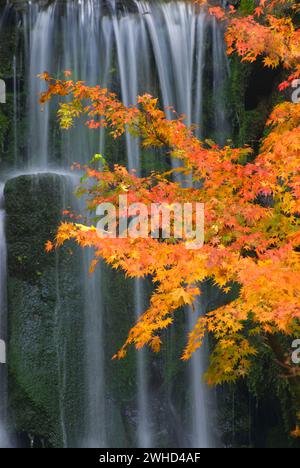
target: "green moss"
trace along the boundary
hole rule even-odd
[[[256,4],[255,0],[241,0],[240,4],[239,9],[243,15],[253,14],[251,13],[253,13],[255,8],[256,8]]]
[[[136,358],[134,350],[130,350],[126,358],[122,361],[116,360],[111,360],[112,356],[119,350],[124,343],[126,339],[130,329],[134,325],[135,319],[134,315],[133,292],[133,282],[125,279],[122,274],[114,272],[110,268],[103,265],[102,280],[102,287],[104,303],[105,327],[105,353],[107,357],[106,364],[106,369],[108,389],[108,393],[111,393],[116,400],[125,402],[134,399],[136,392],[136,378],[135,374],[136,364]]]
[[[282,447],[291,448],[299,448],[299,441],[291,437],[290,433],[296,424],[295,416],[300,403],[299,394],[297,390],[299,383],[299,379],[289,379],[283,378],[283,368],[277,364],[274,352],[265,340],[257,343],[258,353],[253,360],[250,372],[246,379],[238,381],[235,385],[224,385],[218,391],[219,425],[221,429],[222,439],[226,446],[278,448]],[[277,336],[272,338],[276,342],[279,349],[289,349],[290,345],[289,338],[282,336]]]
[[[67,427],[70,446],[80,436],[82,415],[83,405],[81,400],[82,374],[83,336],[82,299],[80,295],[80,267],[81,253],[70,255],[65,248],[57,254],[44,254],[44,243],[54,232],[59,222],[62,208],[67,201],[64,195],[67,182],[60,176],[45,174],[37,176],[21,176],[6,183],[5,194],[7,217],[8,269],[8,300],[9,334],[8,347],[9,367],[10,404],[13,409],[16,431],[31,434],[44,441],[46,446],[61,447],[64,443],[64,432]]]
[[[26,272],[26,280],[34,284],[41,279],[39,277],[41,271],[45,271],[45,267],[54,266],[55,262],[55,258],[47,255],[44,248],[45,242],[54,235],[56,229],[60,221],[61,216],[59,208],[62,202],[61,198],[63,177],[48,175],[41,175],[36,178],[29,176],[22,176],[8,181],[5,187],[6,206],[8,217],[7,235],[9,240],[8,251],[10,260],[9,265],[9,274],[14,277],[23,279]],[[35,185],[37,180],[39,185]]]
[[[260,138],[264,131],[265,125],[266,120],[268,116],[265,108],[263,106],[260,110],[246,111],[244,113],[239,131],[238,140],[240,146],[247,144],[254,148],[260,143]]]
[[[258,63],[253,64],[241,62],[237,56],[233,56],[230,60],[231,77],[228,95],[228,100],[232,109],[231,119],[233,132],[233,141],[236,146],[250,145],[254,150],[255,154],[259,149],[261,140],[265,133],[265,125],[271,111],[283,98],[278,91],[277,86],[280,82],[282,77],[281,70],[276,73],[265,69],[262,64]],[[259,86],[262,81],[266,81],[266,86],[264,90],[264,94],[260,95]],[[250,98],[247,94],[251,91]],[[250,101],[255,100],[255,103]]]

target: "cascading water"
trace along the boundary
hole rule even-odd
[[[196,351],[189,362],[190,368],[191,403],[190,409],[191,411],[191,429],[190,445],[194,448],[203,447],[208,448],[212,446],[211,428],[209,422],[209,417],[212,417],[209,413],[209,402],[210,396],[203,379],[203,372],[206,366],[206,354],[203,348]],[[189,330],[193,329],[198,319],[203,313],[203,309],[200,298],[198,298],[194,305],[195,310],[189,309]]]
[[[67,447],[71,445],[69,438],[74,440],[74,434],[71,438],[69,427],[67,405],[67,401],[69,397],[68,393],[72,388],[74,384],[69,377],[70,371],[67,367],[70,360],[69,354],[74,352],[73,346],[66,331],[72,321],[73,305],[72,301],[64,297],[65,284],[62,271],[63,263],[59,251],[55,251],[55,298],[54,317],[55,327],[54,340],[54,347],[56,355],[57,378],[58,384],[58,396],[59,416],[60,438],[62,447]],[[61,211],[71,207],[77,208],[77,204],[74,201],[74,193],[78,184],[78,177],[71,173],[50,173],[42,174],[38,173],[33,175],[33,184],[39,185],[42,177],[46,175],[47,178],[53,179],[53,185],[55,188],[55,181],[60,178],[59,202]],[[74,361],[70,361],[75,365],[75,356],[71,356]]]
[[[84,437],[80,444],[84,447],[107,447],[108,443],[106,430],[108,422],[105,395],[104,348],[101,344],[104,338],[103,329],[103,304],[100,287],[102,271],[98,266],[91,277],[88,273],[90,263],[92,260],[92,253],[84,254],[85,278],[84,284],[85,292],[85,331],[86,347],[85,370],[85,377],[87,388],[85,397],[86,419],[84,430]]]
[[[83,80],[92,85],[99,84],[117,92],[126,105],[135,104],[137,95],[146,92],[159,96],[162,106],[173,106],[178,113],[185,115],[187,124],[195,123],[197,136],[206,137],[213,128],[212,134],[222,142],[228,133],[224,103],[224,83],[227,72],[222,33],[216,22],[199,9],[185,1],[162,2],[137,0],[130,3],[130,7],[114,0],[66,0],[65,2],[55,1],[46,7],[38,2],[31,2],[23,12],[24,45],[26,81],[25,85],[28,96],[26,120],[28,124],[26,155],[21,158],[16,143],[15,162],[20,172],[36,168],[40,170],[67,169],[74,160],[85,164],[96,152],[104,152],[104,157],[111,157],[109,142],[104,130],[93,133],[80,125],[61,136],[56,127],[54,108],[47,104],[42,113],[37,98],[44,86],[35,76],[45,71],[61,77],[63,70],[71,70],[75,79]],[[84,397],[85,413],[82,434],[77,442],[79,446],[109,447],[115,443],[109,432],[109,406],[107,394],[104,341],[105,327],[104,307],[101,286],[103,272],[100,267],[92,278],[88,278],[88,266],[91,255],[85,255],[84,263],[82,294],[84,298],[85,341],[84,362]],[[191,433],[188,444],[195,447],[211,445],[207,420],[206,392],[201,380],[205,361],[201,350],[193,359],[189,368],[190,406],[194,409],[189,416],[187,431]],[[151,393],[149,386],[149,364],[144,352],[139,352],[136,357],[137,409],[137,445],[143,447],[159,446],[160,442],[156,437],[155,423],[150,419]],[[127,160],[127,166],[141,174],[146,171],[142,163],[143,153],[138,140],[126,134],[126,158],[119,152],[111,151],[118,162]],[[145,289],[142,281],[136,281],[132,292],[134,309],[133,320],[145,309]],[[205,114],[203,94],[206,87],[216,97],[213,101],[215,111],[213,118]],[[68,427],[65,423],[63,398],[61,408],[61,422],[64,444],[68,446]],[[170,399],[169,411],[182,423],[183,416]],[[180,446],[183,442],[178,438],[164,443]],[[18,74],[15,68],[14,90],[16,95],[18,88]],[[14,122],[16,137],[19,131],[17,118]],[[188,330],[194,323],[194,314],[187,325]],[[172,111],[166,110],[168,117],[173,118]],[[15,109],[18,102],[15,95]]]
[[[222,33],[215,17],[213,19],[213,27],[212,25],[213,33],[213,92],[214,100],[213,98],[214,118],[214,139],[220,144],[225,144],[230,134],[230,130],[225,108],[222,104],[224,101],[224,91],[225,93],[224,82],[225,78],[229,71],[228,68],[228,63],[225,59],[225,45],[223,39]]]
[[[150,411],[149,404],[148,376],[145,358],[145,350],[141,350],[141,352],[137,354],[137,387],[138,393],[137,395],[138,411],[137,440],[138,447],[147,448],[151,448],[153,444],[151,429]],[[136,279],[134,286],[134,298],[135,318],[138,319],[145,309],[144,290],[142,280]]]
[[[30,73],[29,86],[29,111],[28,150],[30,157],[28,160],[30,166],[37,166],[43,168],[47,167],[49,162],[50,148],[49,142],[50,136],[50,120],[49,115],[50,111],[48,106],[45,106],[44,110],[37,115],[36,111],[37,105],[37,98],[41,90],[41,86],[37,78],[38,74],[47,70],[52,69],[51,41],[53,40],[54,16],[54,5],[51,5],[46,11],[40,10],[33,27],[30,28],[29,41],[29,47],[30,47],[28,60]],[[39,8],[35,4],[34,8]]]
[[[7,250],[5,230],[5,216],[4,185],[1,181],[0,186],[0,448],[5,448],[10,447],[10,441],[7,424],[8,422],[8,394],[7,371],[6,341],[7,339]],[[12,9],[10,5],[6,4],[3,11],[0,15],[0,37],[1,35],[2,29],[8,19]]]
[[[113,0],[110,3],[113,14],[112,21],[117,53],[121,88],[121,95],[123,103],[127,106],[137,103],[137,97],[140,93],[139,82],[139,70],[144,70],[146,74],[143,85],[150,81],[150,70],[147,37],[145,24],[139,20],[139,16],[126,14],[118,16],[116,10],[116,2]],[[145,353],[143,349],[137,356],[137,401],[138,411],[137,444],[140,447],[151,447],[152,443],[151,439],[148,402],[147,371],[145,361]],[[140,147],[139,140],[126,133],[127,160],[129,170],[135,170],[137,174],[141,173]],[[144,310],[145,301],[142,281],[138,279],[134,283],[134,303],[135,315],[136,321]],[[144,53],[136,54],[139,47],[144,48]]]
[[[3,193],[4,189],[4,185],[0,184],[0,448],[4,448],[9,446],[7,427],[7,380],[6,357],[6,314],[7,310],[6,283],[7,278],[6,251],[5,226],[5,220],[4,197]]]

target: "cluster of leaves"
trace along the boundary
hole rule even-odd
[[[299,330],[300,307],[299,300],[300,290],[299,233],[300,193],[299,154],[300,150],[300,104],[285,103],[276,107],[269,120],[270,132],[263,142],[262,151],[254,161],[247,160],[251,153],[250,148],[219,147],[209,142],[201,143],[180,119],[168,120],[155,99],[148,95],[140,96],[136,107],[125,107],[114,95],[106,90],[70,80],[56,80],[44,74],[48,89],[41,99],[43,103],[56,95],[69,97],[68,102],[61,103],[58,112],[62,128],[69,128],[79,116],[87,115],[87,124],[92,128],[107,127],[116,139],[127,131],[140,137],[144,147],[163,147],[174,157],[183,161],[181,172],[191,173],[200,188],[184,188],[172,180],[172,172],[142,178],[120,166],[111,169],[105,165],[101,170],[85,167],[88,182],[80,188],[87,197],[88,208],[92,210],[102,202],[112,202],[118,206],[119,195],[126,194],[129,203],[140,202],[145,204],[167,202],[171,211],[174,202],[205,202],[205,246],[198,250],[187,250],[187,239],[174,239],[167,242],[151,238],[101,238],[95,227],[71,222],[62,223],[57,234],[56,245],[60,247],[66,240],[75,239],[81,247],[94,247],[96,260],[102,258],[115,268],[121,268],[128,276],[137,277],[151,276],[156,287],[152,297],[150,306],[130,332],[127,341],[116,356],[123,357],[128,346],[134,344],[138,349],[147,344],[155,351],[159,351],[161,330],[172,324],[174,312],[184,305],[192,305],[201,292],[198,285],[208,277],[227,293],[234,281],[241,285],[239,299],[200,318],[190,336],[182,359],[188,359],[201,344],[205,333],[212,332],[217,342],[208,376],[211,384],[245,375],[250,365],[250,359],[256,352],[251,342],[251,335],[281,332],[292,334]],[[250,319],[253,325],[250,338],[243,334],[246,322]]]
[[[256,5],[251,14],[244,16],[240,9],[236,9],[233,5],[229,5],[229,8],[223,8],[219,6],[212,6],[205,0],[197,0],[197,3],[208,9],[209,13],[215,16],[220,20],[226,22],[226,32],[225,37],[227,44],[227,50],[229,55],[236,53],[241,57],[242,61],[254,62],[261,56],[266,67],[274,68],[278,66],[283,66],[289,73],[288,79],[280,85],[280,89],[283,90],[292,84],[294,80],[300,77],[300,32],[295,25],[295,21],[300,10],[299,4],[291,0],[257,0]]]
[[[186,128],[182,117],[168,120],[155,99],[149,95],[139,96],[137,106],[126,107],[109,91],[98,86],[90,87],[82,82],[74,82],[67,71],[64,80],[54,79],[45,72],[42,76],[49,86],[40,99],[43,104],[56,96],[69,98],[60,104],[58,114],[62,128],[69,129],[79,117],[86,117],[86,123],[92,129],[106,128],[117,139],[127,131],[139,138],[144,147],[161,148],[172,157],[181,160],[182,166],[178,171],[193,178],[194,184],[187,188],[174,181],[173,171],[141,177],[121,166],[108,167],[102,159],[102,168],[80,167],[86,174],[79,192],[86,197],[88,209],[93,212],[101,202],[111,202],[118,207],[119,195],[126,195],[129,203],[166,203],[172,213],[174,203],[199,202],[205,203],[205,245],[199,250],[187,249],[189,241],[186,237],[165,240],[149,238],[102,238],[95,227],[78,223],[71,218],[60,225],[54,244],[47,242],[48,251],[73,238],[81,247],[94,247],[95,257],[91,270],[95,267],[99,259],[103,259],[114,268],[123,270],[130,277],[151,277],[155,287],[149,307],[130,331],[125,344],[115,357],[123,358],[129,345],[135,345],[138,349],[148,344],[156,353],[160,348],[162,330],[172,324],[175,311],[182,310],[184,305],[192,306],[201,292],[201,283],[209,278],[228,295],[234,282],[240,285],[239,296],[233,301],[200,317],[189,337],[182,359],[187,360],[201,345],[206,332],[212,334],[216,342],[207,376],[208,382],[212,384],[233,380],[247,374],[251,361],[257,352],[256,343],[280,332],[289,335],[299,334],[300,304],[300,103],[283,102],[274,109],[267,123],[269,130],[262,143],[259,154],[254,158],[250,148],[220,147],[209,141],[201,142],[194,136],[193,128]],[[244,60],[253,61],[262,55],[266,66],[275,67],[281,65],[287,69],[288,79],[280,88],[288,87],[300,73],[299,32],[293,21],[294,3],[287,0],[261,0],[252,15],[244,17],[233,7],[226,10],[208,5],[210,13],[227,22],[226,37],[229,55],[235,52]],[[119,217],[126,215],[119,206]]]

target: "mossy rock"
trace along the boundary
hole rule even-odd
[[[44,247],[46,240],[52,237],[59,223],[62,209],[68,201],[65,197],[66,177],[50,174],[22,176],[9,180],[5,187],[5,198],[7,214],[7,224],[6,228],[8,251],[8,353],[10,404],[14,414],[14,421],[17,432],[30,434],[43,441],[46,446],[60,447],[66,444],[73,445],[80,431],[78,426],[81,419],[82,404],[81,400],[83,339],[82,334],[82,299],[80,295],[80,255],[75,252],[71,256],[64,248],[57,253],[45,254]]]

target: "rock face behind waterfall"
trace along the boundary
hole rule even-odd
[[[270,365],[273,356],[264,347],[247,380],[234,384],[220,386],[207,405],[201,395],[203,365],[198,358],[186,364],[180,360],[189,326],[182,310],[176,314],[175,325],[164,333],[162,352],[154,356],[147,349],[140,365],[135,349],[131,349],[124,361],[110,360],[124,342],[137,316],[134,312],[136,302],[146,308],[152,290],[147,279],[137,300],[133,281],[102,264],[91,280],[88,274],[90,256],[70,244],[57,252],[45,253],[44,244],[54,234],[61,219],[61,211],[76,201],[72,176],[49,173],[12,177],[6,184],[5,193],[8,257],[8,337],[7,349],[9,373],[8,411],[12,431],[21,435],[22,445],[54,447],[135,447],[142,443],[138,436],[147,425],[138,423],[150,414],[150,439],[156,447],[190,447],[201,444],[209,424],[216,444],[231,447],[279,447],[291,444],[289,419],[293,402],[287,393],[288,385],[277,379],[277,369]],[[96,152],[102,153],[110,164],[137,165],[145,176],[152,170],[163,171],[170,169],[170,161],[160,153],[138,148],[129,140],[115,140],[107,133],[92,132],[82,125],[65,132],[59,131],[54,109],[47,108],[41,113],[37,97],[43,86],[35,76],[45,70],[58,77],[63,70],[72,70],[74,78],[107,87],[128,103],[134,103],[137,94],[147,92],[160,97],[160,106],[171,105],[196,125],[197,136],[223,142],[228,138],[228,121],[232,127],[232,138],[235,146],[258,144],[263,134],[267,117],[277,98],[277,71],[263,69],[261,64],[241,63],[237,58],[225,59],[223,39],[217,21],[200,13],[195,16],[190,1],[156,0],[0,0],[0,78],[6,82],[6,104],[0,105],[0,184],[11,174],[54,168],[66,172],[74,160],[85,165]],[[204,313],[225,303],[222,294],[208,282],[195,313]],[[262,96],[258,81],[267,84]]]
[[[21,176],[10,180],[5,186],[5,196],[7,211],[8,277],[9,356],[10,392],[11,401],[18,430],[34,435],[51,446],[62,446],[65,442],[66,425],[75,432],[81,430],[73,424],[81,419],[78,415],[82,406],[78,399],[81,393],[79,393],[82,356],[82,319],[78,267],[80,256],[75,250],[72,256],[63,250],[58,253],[45,254],[43,245],[57,226],[61,218],[61,212],[64,201],[64,190],[65,181],[63,176],[45,174],[33,176]],[[73,361],[73,366],[66,364]]]
[[[84,355],[85,326],[84,281],[88,280],[83,274],[84,254],[73,245],[48,254],[44,250],[44,244],[55,231],[62,217],[62,209],[68,207],[74,187],[68,177],[54,174],[20,175],[8,181],[5,187],[5,199],[7,218],[8,278],[8,309],[9,331],[8,349],[9,361],[9,389],[14,427],[36,446],[57,447],[87,446],[97,442],[97,428],[94,442],[86,439],[85,427],[88,416],[84,375],[88,364]],[[136,393],[135,354],[132,349],[125,361],[112,361],[111,357],[123,343],[134,318],[132,314],[131,282],[105,267],[102,280],[104,325],[104,342],[99,344],[99,354],[102,346],[105,348],[105,384],[104,393],[106,418],[102,423],[105,427],[107,446],[118,447],[136,446],[137,417],[135,406]],[[151,364],[149,374],[152,390],[151,407],[158,420],[154,421],[158,446],[176,446],[183,439],[184,429],[178,422],[181,418],[177,411],[180,406],[184,414],[186,405],[184,367],[179,358],[184,343],[185,329],[183,323],[178,323],[177,333],[172,338],[178,345],[171,345],[166,335],[165,340],[167,347]],[[94,376],[95,393],[97,386],[97,371],[90,369]]]

